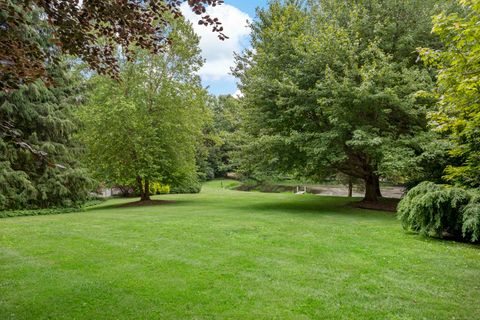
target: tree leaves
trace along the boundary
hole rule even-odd
[[[80,111],[80,116],[86,126],[81,133],[81,137],[87,148],[86,162],[99,180],[110,185],[135,185],[137,180],[179,185],[196,182],[195,147],[203,124],[206,95],[195,72],[203,63],[198,46],[198,40],[189,24],[181,20],[176,20],[172,31],[173,45],[160,54],[155,55],[146,50],[136,50],[135,60],[131,62],[126,61],[121,64],[120,75],[121,81],[117,82],[105,76],[95,76],[90,80],[91,92],[88,105]]]
[[[0,90],[10,90],[18,88],[22,83],[29,83],[39,78],[48,79],[45,70],[47,63],[56,63],[55,56],[52,52],[60,51],[80,58],[97,72],[117,78],[119,70],[118,62],[115,52],[118,46],[122,47],[128,61],[133,59],[132,47],[144,49],[154,54],[161,52],[171,44],[170,31],[173,19],[182,17],[179,6],[183,1],[169,0],[165,1],[157,0],[142,1],[126,0],[84,0],[80,6],[78,0],[30,0],[26,1],[6,0],[0,3],[0,35],[2,43],[0,50],[0,69],[1,73]],[[212,27],[212,31],[218,34],[220,41],[229,38],[224,34],[219,19],[204,15],[200,17],[201,24]],[[215,6],[221,4],[224,0],[189,0],[188,4],[196,14],[201,15],[205,13],[205,5]],[[49,39],[50,49],[46,50],[38,44],[35,34],[42,34],[42,28],[49,28],[53,30]],[[42,27],[30,19],[33,8],[43,8]]]
[[[449,151],[453,158],[460,160],[461,164],[448,166],[445,171],[447,180],[468,186],[475,187],[480,186],[480,68],[480,0],[465,0],[459,2],[464,6],[465,14],[453,13],[449,15],[443,13],[434,17],[434,26],[433,30],[440,38],[444,45],[444,50],[434,50],[426,48],[419,49],[423,59],[428,64],[438,69],[437,88],[437,96],[439,100],[439,110],[430,114],[431,120],[436,130],[446,135],[456,145]]]

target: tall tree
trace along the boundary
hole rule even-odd
[[[0,0],[0,91],[9,92],[40,79],[48,86],[54,83],[47,69],[54,65],[60,63],[62,54],[72,55],[82,60],[99,73],[118,79],[119,64],[115,53],[118,46],[123,48],[123,56],[130,60],[134,58],[134,48],[146,50],[153,54],[161,52],[171,44],[172,40],[168,35],[173,21],[182,16],[179,5],[186,0],[149,0],[145,1],[127,0],[82,1],[74,0]],[[198,23],[212,28],[221,40],[228,38],[223,32],[223,28],[219,20],[206,14],[206,7],[222,4],[224,0],[188,0],[188,5],[199,17]],[[22,142],[22,147],[27,151],[32,150],[32,146],[28,144],[28,139],[16,134],[22,130],[0,119],[0,133],[9,136],[16,135],[16,139]]]
[[[196,181],[195,151],[197,137],[201,132],[207,95],[201,86],[199,78],[196,74],[203,62],[198,45],[198,39],[195,35],[191,26],[181,19],[172,22],[173,30],[168,34],[175,42],[161,54],[153,55],[145,51],[137,52],[135,61],[122,64],[120,74],[120,83],[103,76],[94,77],[91,83],[92,93],[88,105],[82,109],[81,116],[85,126],[81,136],[86,146],[88,163],[97,178],[110,184],[136,185],[140,191],[142,200],[150,200],[149,185],[152,181],[176,185],[189,184]]]
[[[86,199],[92,184],[87,174],[78,161],[80,155],[78,142],[72,137],[78,129],[78,121],[74,115],[74,111],[78,106],[81,96],[78,87],[78,81],[63,67],[58,66],[48,71],[53,81],[53,85],[47,86],[43,81],[38,80],[28,85],[24,85],[14,92],[6,93],[0,93],[0,118],[4,124],[14,127],[14,130],[0,133],[0,209],[13,209],[78,205]]]
[[[66,206],[78,204],[87,198],[91,182],[77,160],[79,155],[78,144],[73,137],[78,128],[78,122],[73,113],[82,100],[82,92],[77,78],[70,70],[69,66],[59,56],[54,57],[59,61],[55,64],[45,61],[45,68],[51,80],[48,84],[40,79],[25,85],[21,85],[18,90],[0,93],[0,209],[35,207]],[[44,51],[49,51],[51,47],[48,40],[51,30],[42,18],[40,11],[31,11],[27,17],[36,28],[27,31],[27,35]]]
[[[338,171],[365,180],[365,200],[376,201],[380,195],[379,178],[393,170],[391,159],[403,155],[414,155],[417,151],[416,135],[427,131],[426,107],[430,102],[416,92],[431,87],[432,81],[428,72],[415,64],[412,54],[419,39],[399,42],[399,39],[407,39],[428,30],[429,14],[425,3],[414,1],[333,1],[311,1],[310,6],[303,7],[291,1],[284,4],[279,1],[272,2],[268,9],[259,11],[258,20],[253,23],[252,45],[255,51],[248,51],[238,58],[236,74],[240,79],[247,116],[245,128],[250,137],[243,154],[248,163],[253,164],[260,170],[273,170],[291,172],[312,177],[330,175]],[[414,21],[397,19],[400,12],[406,16],[416,16]],[[408,161],[401,161],[404,168],[412,164]],[[433,8],[432,1],[428,1],[430,12]],[[431,36],[430,43],[436,44],[435,38]]]
[[[436,129],[454,143],[450,151],[451,156],[459,160],[459,164],[448,166],[446,170],[446,178],[453,182],[472,187],[480,187],[480,0],[462,0],[458,2],[463,6],[463,12],[450,14],[444,13],[434,17],[434,23],[433,32],[439,36],[445,47],[441,50],[430,48],[421,49],[423,59],[438,70],[436,94],[439,100],[439,109],[431,114],[432,123]]]

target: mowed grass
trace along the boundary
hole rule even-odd
[[[347,206],[348,199],[307,195],[249,193],[221,189],[219,180],[205,185],[200,195],[166,195],[158,198],[178,201],[161,206],[118,208],[118,204],[129,200],[111,200],[86,212],[60,215],[0,219],[0,319],[480,319],[480,246],[428,239],[404,232],[393,214],[351,208]]]

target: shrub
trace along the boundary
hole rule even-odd
[[[18,210],[0,211],[0,218],[14,217],[23,216],[50,215],[57,214],[61,214],[84,211],[84,209],[80,207],[75,208],[75,207],[71,208],[60,208],[40,209],[22,210]]]
[[[150,194],[154,195],[157,194],[166,194],[170,193],[170,187],[169,185],[165,185],[158,182],[152,182],[149,184],[149,188]]]
[[[462,232],[463,236],[470,240],[472,242],[476,242],[480,240],[480,195],[476,195],[471,201],[464,209],[463,211]]]
[[[102,197],[90,197],[83,205],[84,209],[85,208],[97,205],[104,203],[107,199]]]
[[[99,197],[91,196],[81,206],[65,207],[42,208],[30,209],[14,210],[10,210],[0,211],[0,218],[16,217],[23,216],[51,215],[60,214],[72,213],[85,211],[85,208],[97,205],[103,203],[107,199]]]
[[[170,190],[170,193],[176,194],[180,194],[199,193],[201,190],[201,183],[197,182],[193,183],[183,185],[173,186],[172,186]]]
[[[465,189],[444,185],[440,185],[430,182],[423,182],[411,189],[398,205],[398,215],[405,229],[440,238],[451,237],[462,239],[473,242],[479,241],[480,235],[480,196],[478,191]]]

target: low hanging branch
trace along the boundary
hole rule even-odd
[[[79,57],[97,72],[117,78],[119,69],[114,49],[119,46],[125,47],[127,59],[132,59],[132,54],[127,48],[134,46],[148,50],[155,54],[160,52],[172,42],[167,33],[172,20],[182,16],[180,6],[185,0],[75,0],[26,0],[22,1],[0,0],[0,37],[1,41],[0,54],[0,90],[8,91],[41,78],[47,81],[46,64],[55,63],[59,52]],[[223,0],[187,0],[188,4],[192,11],[199,16],[199,24],[212,27],[212,32],[217,33],[220,40],[227,39],[220,21],[206,14],[206,7],[223,4]],[[33,25],[29,15],[33,8],[41,8],[45,14],[46,26]],[[49,28],[51,49],[43,51],[37,41],[38,34],[42,33],[42,28]]]

